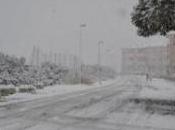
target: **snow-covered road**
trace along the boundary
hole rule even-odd
[[[169,128],[160,128],[160,126],[147,124],[146,121],[150,115],[148,115],[136,109],[134,105],[129,103],[127,99],[133,97],[137,96],[141,89],[141,84],[138,79],[131,77],[123,77],[120,84],[117,82],[107,86],[88,89],[63,95],[59,95],[42,99],[38,99],[33,101],[23,102],[15,104],[5,106],[0,109],[0,130],[169,130],[174,130]]]

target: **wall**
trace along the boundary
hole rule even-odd
[[[126,74],[144,74],[148,73],[153,75],[156,76],[163,76],[167,74],[167,63],[168,65],[167,56],[167,47],[161,46],[157,46],[155,47],[137,48],[126,48],[122,50],[122,72]]]
[[[168,63],[169,69],[169,73],[170,75],[174,75],[175,71],[175,33],[169,33],[167,37],[169,38],[169,42],[167,48],[169,60]]]

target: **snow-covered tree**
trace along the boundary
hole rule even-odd
[[[139,36],[143,36],[146,37],[157,34],[158,33],[161,35],[165,35],[170,31],[175,30],[175,0],[139,0],[138,4],[134,7],[134,10],[131,15],[132,22],[137,28],[138,29],[137,32]]]
[[[41,78],[44,83],[49,85],[50,84],[59,84],[64,76],[68,73],[68,68],[62,67],[57,65],[53,63],[45,62],[46,63],[42,63],[41,70],[43,72],[39,73],[41,74]]]
[[[14,56],[4,55],[6,54],[0,53],[0,84],[13,84],[15,85],[23,83],[23,84],[26,83],[25,76],[23,75],[25,70],[25,58],[18,58]]]

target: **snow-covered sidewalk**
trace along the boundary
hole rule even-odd
[[[0,102],[0,106],[2,106],[14,103],[29,101],[42,98],[54,96],[59,95],[67,94],[73,92],[84,90],[95,88],[102,87],[109,85],[117,81],[117,79],[113,79],[113,80],[104,81],[101,86],[100,84],[99,86],[99,83],[96,83],[92,85],[79,85],[81,84],[75,85],[57,85],[45,87],[44,89],[36,90],[36,94],[28,93],[18,93],[5,97],[5,101],[4,102]]]
[[[156,99],[165,100],[175,100],[175,82],[163,79],[152,79],[154,80],[143,83],[141,93],[140,91],[139,97],[142,98]]]
[[[138,82],[138,86],[139,84],[143,87],[138,95],[138,98],[160,99],[169,100],[175,100],[175,82],[170,81],[162,79],[154,79],[151,81],[147,82],[145,81],[145,77],[140,76],[136,76],[133,78],[134,76],[118,76],[117,78],[112,80],[104,81],[102,85],[100,85],[97,83],[96,83],[92,85],[60,85],[50,86],[43,89],[39,90],[36,91],[36,94],[26,93],[18,93],[5,97],[5,102],[0,102],[0,106],[6,105],[8,104],[20,102],[29,101],[42,98],[54,96],[58,95],[62,95],[67,94],[73,92],[85,90],[95,88],[107,86],[113,83],[115,83],[118,85],[123,84],[124,82],[129,85],[130,82]],[[131,79],[127,77],[132,77]]]

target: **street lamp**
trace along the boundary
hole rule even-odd
[[[103,41],[99,41],[98,44],[98,78],[100,86],[102,83],[101,70],[101,46],[105,43]]]
[[[79,46],[79,53],[80,67],[80,84],[82,84],[82,75],[83,67],[82,65],[83,59],[82,60],[83,56],[82,57],[83,50],[83,42],[82,38],[83,32],[83,28],[87,27],[86,26],[86,24],[80,24],[80,33]]]

